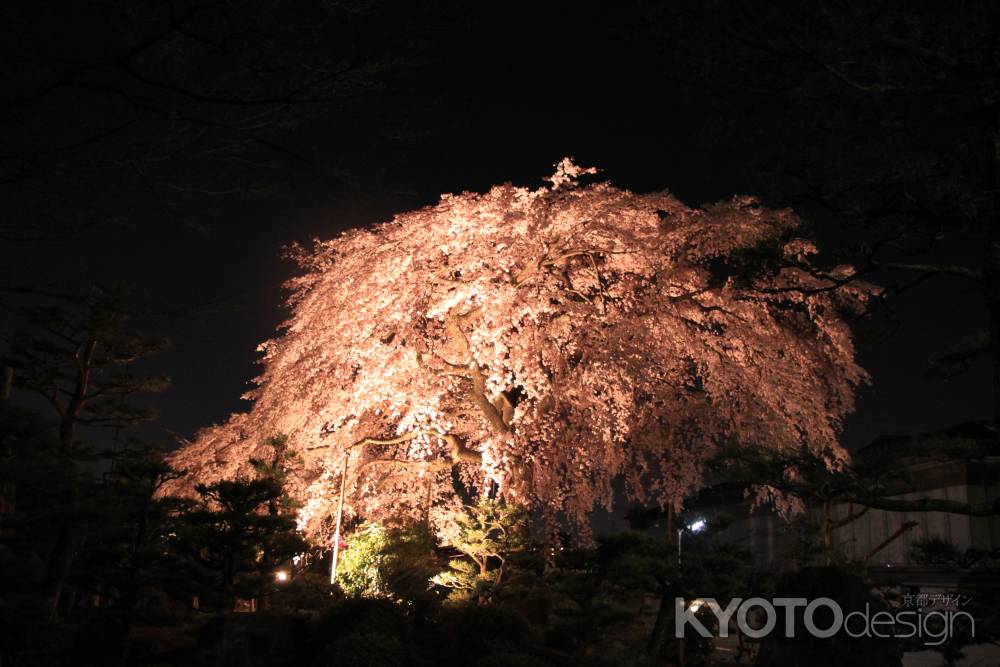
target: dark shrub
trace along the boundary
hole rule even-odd
[[[345,600],[323,612],[314,625],[314,635],[318,645],[325,646],[335,639],[357,634],[379,634],[397,637],[404,639],[408,636],[408,623],[404,611],[397,605],[387,600],[377,599],[354,598]]]
[[[395,636],[378,633],[365,633],[345,636],[330,643],[312,663],[313,667],[391,667],[421,664],[419,657],[414,649],[401,641]]]
[[[446,636],[452,638],[454,650],[459,653],[481,655],[491,652],[511,651],[523,646],[530,638],[531,628],[521,615],[511,610],[498,606],[468,606],[448,610],[442,616],[442,629]]]
[[[798,667],[804,665],[811,667],[899,667],[901,663],[901,648],[894,639],[852,638],[842,631],[826,639],[811,637],[805,630],[801,621],[802,609],[796,617],[796,633],[794,638],[785,638],[783,630],[785,623],[784,608],[778,608],[775,630],[762,640],[757,663],[763,667]],[[834,567],[808,567],[785,575],[777,582],[774,597],[803,597],[810,600],[822,597],[831,598],[839,604],[845,616],[854,611],[864,611],[867,603],[872,613],[888,609],[885,603],[871,592],[870,588],[853,573]],[[814,617],[817,627],[826,629],[831,626],[834,617],[827,607],[820,607]]]
[[[307,625],[304,619],[295,615],[281,614],[266,611],[254,614],[238,614],[214,620],[205,627],[200,638],[198,649],[200,661],[206,664],[240,667],[280,667],[286,665],[298,665],[309,661],[310,644]]]

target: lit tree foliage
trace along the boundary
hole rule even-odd
[[[432,578],[432,583],[451,589],[450,600],[463,602],[474,599],[481,603],[488,602],[493,591],[504,583],[504,573],[510,557],[527,546],[525,531],[527,524],[527,514],[523,506],[498,502],[482,496],[475,505],[467,507],[465,513],[457,518],[455,535],[448,545],[458,551],[460,556],[449,561],[448,569]]]
[[[338,584],[347,595],[372,598],[383,598],[412,601],[428,594],[428,580],[440,570],[440,562],[434,550],[433,536],[420,529],[387,528],[375,523],[368,522],[361,525],[349,535],[338,565]]]
[[[346,516],[425,520],[446,534],[462,506],[459,490],[477,492],[489,487],[551,520],[585,530],[589,510],[613,503],[613,480],[623,475],[630,499],[675,505],[702,481],[703,463],[724,444],[753,443],[779,450],[807,447],[834,465],[845,456],[835,437],[843,416],[852,409],[854,388],[867,377],[856,363],[845,312],[862,306],[869,288],[839,279],[852,274],[849,266],[824,274],[808,264],[815,247],[793,235],[800,221],[790,210],[769,210],[746,196],[696,210],[667,193],[635,194],[604,183],[581,185],[583,170],[566,159],[546,186],[536,190],[503,185],[482,194],[445,195],[437,205],[405,214],[372,229],[358,229],[292,252],[304,273],[290,283],[292,314],[277,338],[262,344],[264,370],[251,394],[253,410],[204,431],[172,461],[201,481],[237,475],[256,454],[260,433],[288,433],[304,461],[288,484],[303,503],[299,525],[313,536],[328,535],[346,470]]]

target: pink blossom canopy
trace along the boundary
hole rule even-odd
[[[705,463],[724,444],[750,444],[790,450],[807,447],[834,462],[843,456],[836,434],[865,372],[857,365],[845,312],[864,303],[864,287],[830,280],[808,266],[812,245],[793,236],[800,221],[790,210],[769,210],[746,196],[702,208],[689,208],[668,193],[637,194],[603,183],[579,185],[582,169],[564,159],[548,186],[535,190],[502,184],[483,194],[445,195],[437,205],[396,216],[392,221],[292,250],[304,273],[291,282],[291,316],[274,339],[262,344],[264,370],[251,393],[252,409],[202,432],[172,460],[199,481],[240,474],[273,434],[288,434],[301,459],[288,476],[292,493],[301,501],[300,526],[313,537],[328,533],[346,461],[346,507],[349,514],[384,519],[427,518],[443,531],[456,503],[456,487],[483,490],[489,485],[553,520],[583,526],[591,509],[612,503],[614,481],[623,477],[630,499],[675,504],[702,482]]]

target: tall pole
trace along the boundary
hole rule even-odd
[[[679,667],[686,667],[685,642],[685,638],[683,634],[678,638],[677,651],[678,663]],[[677,529],[677,554],[678,578],[681,578],[680,570],[682,555],[682,540],[685,528],[683,526]]]
[[[336,583],[340,539],[345,491],[347,475],[347,468],[349,452],[345,452],[342,468],[340,491],[336,518],[335,531],[333,537],[333,547],[331,563],[330,581],[331,585]]]
[[[350,445],[344,453],[344,458],[342,466],[340,490],[334,535],[333,539],[330,578],[331,585],[336,583],[340,539],[345,491],[349,457],[351,452],[354,448],[369,445],[393,445],[408,441],[421,434],[422,430],[414,430],[397,437],[388,439],[364,438]],[[369,464],[375,462],[369,460]]]

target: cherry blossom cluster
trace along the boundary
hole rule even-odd
[[[846,315],[862,307],[872,288],[849,279],[849,266],[822,273],[809,264],[817,249],[794,235],[800,221],[790,210],[771,210],[746,197],[692,209],[667,192],[637,194],[600,182],[584,186],[578,179],[593,172],[564,159],[547,186],[535,190],[502,184],[483,194],[445,195],[435,206],[399,215],[389,222],[291,250],[303,273],[289,284],[291,318],[261,348],[263,371],[248,395],[253,408],[203,432],[173,459],[198,482],[241,473],[271,434],[286,433],[303,460],[289,475],[292,493],[303,502],[299,526],[310,536],[326,538],[343,480],[347,515],[390,521],[429,520],[445,535],[463,494],[495,492],[528,504],[553,525],[566,522],[585,532],[591,509],[612,504],[620,477],[631,500],[677,505],[703,482],[706,461],[725,445],[749,444],[793,451],[805,446],[835,462],[845,458],[836,434],[866,373],[857,365]]]

